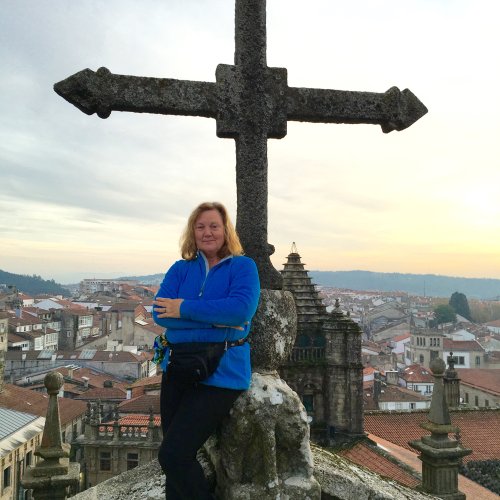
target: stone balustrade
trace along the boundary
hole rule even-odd
[[[289,358],[289,361],[294,362],[303,362],[301,361],[313,362],[320,361],[325,359],[325,347],[294,347]]]

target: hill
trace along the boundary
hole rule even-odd
[[[8,286],[11,285],[15,286],[18,290],[30,295],[47,294],[69,296],[70,294],[68,290],[53,280],[45,280],[36,275],[30,276],[11,273],[0,270],[0,284]]]
[[[400,291],[415,295],[438,297],[449,297],[456,291],[463,293],[469,298],[488,300],[500,300],[500,279],[451,277],[431,274],[423,274],[380,273],[356,270],[358,271],[309,271],[313,282],[318,285],[356,290]]]
[[[314,284],[325,286],[363,291],[399,291],[414,295],[438,297],[449,297],[456,291],[463,293],[469,298],[488,300],[500,300],[500,279],[451,277],[431,274],[417,274],[383,273],[356,270],[354,271],[308,271]],[[164,273],[151,275],[126,277],[119,279],[134,279],[145,283],[159,285],[163,279]]]

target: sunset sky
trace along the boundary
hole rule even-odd
[[[385,272],[428,273],[456,276],[500,278],[500,86],[498,0],[267,0],[268,66],[287,68],[289,86],[382,92],[393,86],[411,89],[430,111],[406,131],[385,134],[374,125],[331,125],[288,122],[288,134],[283,140],[269,140],[269,242],[277,247],[272,263],[280,270],[294,240],[309,270],[365,270]],[[178,239],[191,209],[203,200],[224,201],[234,218],[236,207],[234,140],[217,138],[213,119],[113,112],[107,120],[84,114],[55,94],[53,84],[83,69],[105,66],[113,73],[215,82],[216,65],[234,63],[234,0],[2,0],[0,10],[0,270],[35,275],[65,283],[88,278],[161,273],[179,256]]]

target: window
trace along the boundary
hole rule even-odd
[[[99,453],[100,465],[100,470],[103,471],[111,471],[111,452],[101,452]]]
[[[302,334],[298,336],[295,346],[298,347],[309,347],[311,344],[311,340],[309,336],[305,334]]]
[[[479,397],[477,396],[475,396],[475,406],[478,407],[479,405]]]
[[[7,467],[6,467],[3,472],[3,488],[7,488],[7,487],[11,486],[11,466]]]
[[[488,407],[489,407],[489,400],[487,399],[485,399],[485,405],[483,406]]]
[[[306,394],[305,396],[304,394],[302,400],[307,413],[309,414],[314,412],[314,398],[312,394]]]
[[[133,469],[139,465],[138,453],[127,453],[127,470]]]
[[[464,356],[454,356],[455,364],[458,365],[465,365],[465,360]]]
[[[469,401],[469,395],[466,391],[465,396],[465,403],[467,403],[468,405]]]
[[[476,366],[480,366],[481,362],[481,358],[480,356],[476,356],[475,358],[475,362]]]
[[[26,454],[25,459],[26,466],[28,466],[32,465],[33,454],[32,451],[31,451]]]
[[[313,346],[316,347],[325,347],[326,343],[326,341],[325,336],[317,334],[319,335],[315,335],[313,339]]]
[[[410,403],[410,410],[412,410],[416,409],[416,403]]]
[[[424,362],[424,355],[421,354],[419,357],[419,363],[423,364]]]

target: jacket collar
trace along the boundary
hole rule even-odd
[[[201,258],[205,265],[206,272],[207,274],[209,270],[209,266],[208,261],[204,253],[200,250],[198,250],[197,253],[198,257],[202,257]],[[218,266],[223,262],[232,258],[233,258],[233,254],[231,254],[221,259],[214,267],[213,265],[214,268]]]

